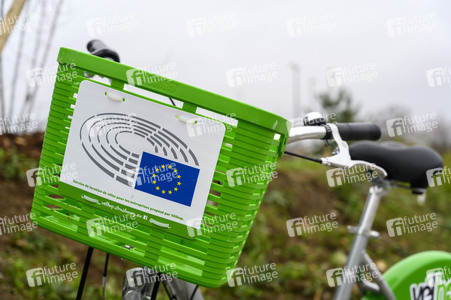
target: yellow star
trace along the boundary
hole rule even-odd
[[[170,169],[173,167],[169,166],[167,167]]]
[[[170,194],[172,194],[172,191],[167,192]]]
[[[164,165],[161,165],[161,168],[164,169]]]
[[[177,169],[174,169],[174,172],[177,172]]]
[[[155,181],[151,182],[154,184],[157,182]]]
[[[160,171],[158,170],[160,169],[156,168],[156,172]]]
[[[181,185],[181,182],[176,183],[179,185]]]
[[[178,174],[177,178],[181,178],[180,174],[179,176]]]
[[[156,177],[155,173],[154,175],[153,173],[152,177]]]
[[[163,190],[162,193],[165,194],[165,190]]]
[[[176,187],[173,189],[176,191],[178,191],[178,188]]]
[[[161,189],[157,186],[156,189],[157,190]]]

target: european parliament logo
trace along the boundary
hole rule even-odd
[[[135,189],[155,196],[187,206],[191,206],[194,193],[197,183],[199,173],[199,169],[164,158],[145,152],[143,152],[141,159],[140,167],[136,182]]]

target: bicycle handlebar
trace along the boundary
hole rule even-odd
[[[369,140],[378,140],[381,136],[381,130],[379,126],[373,123],[337,123],[336,125],[340,134],[341,138],[346,141]],[[331,132],[328,132],[324,139],[328,139],[332,138]]]
[[[339,123],[334,125],[336,125],[340,135],[342,139],[346,141],[369,140],[376,140],[380,138],[381,134],[381,130],[378,125],[371,123]],[[292,128],[290,132],[290,136],[287,143],[292,143],[300,140],[313,139],[332,139],[332,133],[327,124],[323,126],[301,126]]]
[[[106,44],[99,40],[95,39],[90,41],[89,41],[87,45],[87,50],[93,55],[95,55],[104,58],[110,59],[116,62],[120,62],[120,58],[117,52],[109,48]]]

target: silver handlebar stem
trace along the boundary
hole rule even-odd
[[[298,127],[294,127],[291,129],[287,144],[293,143],[301,140],[314,139],[323,139],[326,135],[326,128],[323,126],[300,126]]]

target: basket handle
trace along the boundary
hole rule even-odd
[[[150,221],[152,223],[158,226],[166,228],[170,228],[170,225],[168,224],[157,221],[151,218]]]

